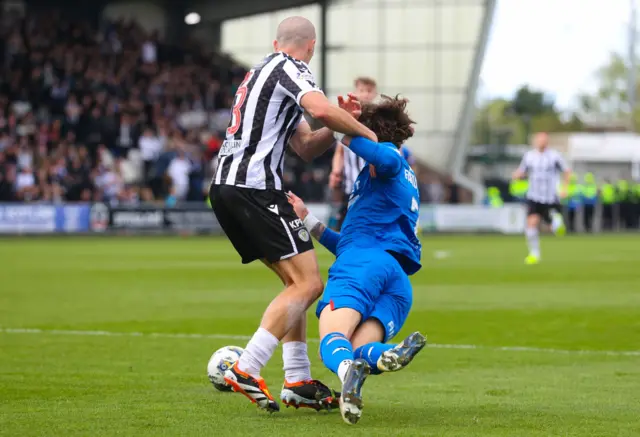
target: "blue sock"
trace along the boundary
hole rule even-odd
[[[373,343],[369,343],[358,348],[356,350],[354,353],[355,357],[363,359],[368,363],[371,368],[371,374],[375,375],[383,373],[377,368],[377,362],[383,352],[391,349],[397,345],[393,344],[385,344],[378,342]]]
[[[354,359],[353,348],[350,342],[343,334],[336,332],[327,335],[322,339],[320,347],[320,353],[322,361],[328,369],[337,374],[341,363],[345,361],[353,361]]]

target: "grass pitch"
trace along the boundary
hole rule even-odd
[[[413,277],[414,309],[399,338],[416,329],[427,334],[431,344],[405,371],[368,379],[364,389],[366,408],[358,426],[345,425],[338,414],[288,409],[271,416],[261,413],[241,395],[215,392],[206,377],[206,362],[215,349],[230,344],[243,345],[256,328],[263,309],[280,288],[277,277],[258,264],[243,267],[224,238],[140,238],[0,239],[0,436],[264,436],[331,435],[372,436],[640,436],[640,236],[546,238],[542,240],[543,264],[524,267],[524,240],[518,237],[427,236],[424,240],[424,269]],[[283,379],[279,352],[263,373],[276,397]],[[337,388],[337,378],[328,372],[314,353],[312,357],[314,376]],[[318,255],[325,274],[333,258],[321,249]],[[317,338],[317,320],[309,313],[310,338]],[[317,340],[309,348],[315,352]]]

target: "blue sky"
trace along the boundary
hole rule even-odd
[[[630,0],[499,0],[482,73],[481,97],[509,96],[524,82],[536,88],[543,89],[555,95],[559,106],[567,110],[572,106],[574,96],[580,92],[594,89],[594,71],[607,61],[609,54],[615,50],[626,53],[630,4]]]

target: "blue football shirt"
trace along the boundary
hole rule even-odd
[[[359,247],[365,248],[372,247],[380,248],[392,254],[399,262],[406,273],[410,275],[420,270],[421,244],[417,236],[420,200],[416,176],[401,152],[392,143],[383,143],[379,144],[363,138],[353,138],[349,148],[376,168],[376,177],[371,177],[368,166],[359,174],[350,198],[348,213],[342,226],[336,252],[338,256],[348,248]]]

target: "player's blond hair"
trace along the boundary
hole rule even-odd
[[[373,78],[365,76],[359,76],[361,77],[357,77],[354,81],[354,86],[356,87],[359,85],[369,86],[370,87],[377,88],[377,83]]]

